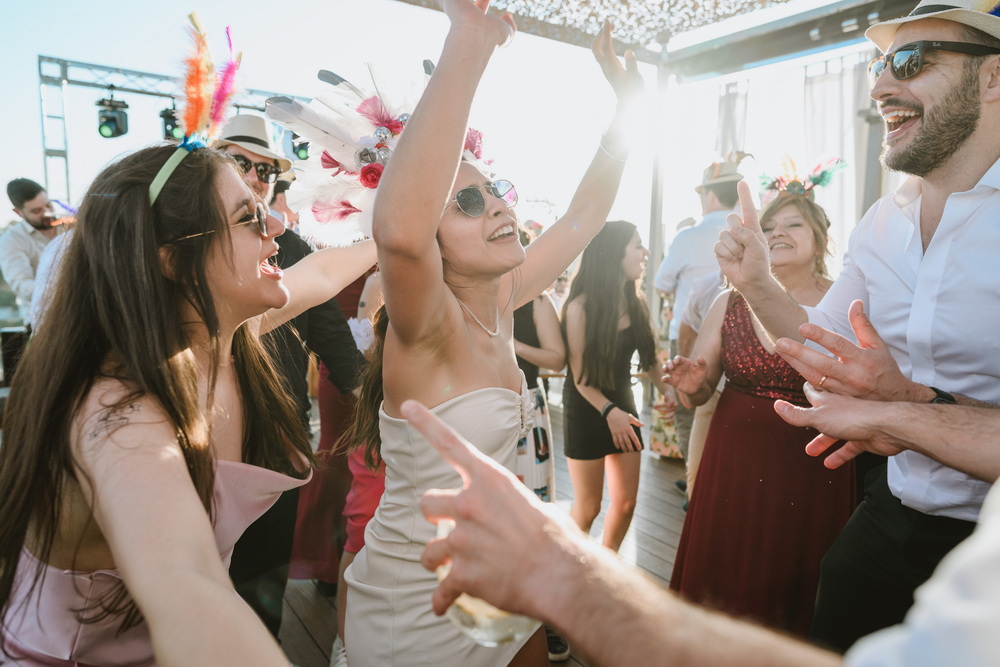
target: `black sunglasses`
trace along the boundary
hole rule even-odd
[[[898,80],[903,80],[915,77],[921,70],[924,63],[924,53],[928,51],[944,51],[977,56],[1000,54],[1000,49],[986,45],[944,41],[918,41],[904,45],[893,51],[874,59],[869,65],[868,71],[869,77],[869,87],[873,88],[888,63],[893,77]]]
[[[458,208],[466,215],[472,217],[479,217],[486,211],[486,201],[482,191],[486,189],[495,197],[502,200],[509,207],[513,207],[518,201],[516,191],[512,183],[506,180],[498,180],[493,182],[489,182],[482,186],[472,186],[459,190],[452,202],[457,204]]]
[[[267,223],[268,211],[262,202],[258,202],[253,212],[249,212],[230,227],[234,227],[252,223],[255,223],[262,238],[268,235]],[[207,231],[185,236],[175,239],[175,243],[180,241],[213,233],[219,230],[210,230]]]
[[[263,162],[255,163],[250,160],[245,156],[237,154],[231,154],[231,155],[245,175],[249,172],[251,168],[256,170],[257,177],[260,182],[269,184],[275,182],[281,172],[279,168],[270,163]]]

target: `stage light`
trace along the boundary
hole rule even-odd
[[[305,141],[299,141],[299,136],[293,133],[292,138],[292,152],[295,157],[300,160],[304,160],[308,158],[309,154],[309,143]]]
[[[163,139],[170,141],[181,141],[184,137],[184,132],[178,121],[175,108],[169,108],[162,110],[159,114],[163,122]]]
[[[121,136],[128,132],[128,117],[126,111],[128,104],[121,100],[114,100],[113,95],[94,103],[99,107],[98,122],[98,133],[105,138],[113,138]]]

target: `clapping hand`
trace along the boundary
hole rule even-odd
[[[783,338],[776,341],[776,351],[818,390],[878,401],[905,401],[928,402],[935,396],[926,386],[910,381],[903,375],[885,343],[865,314],[863,303],[857,299],[851,304],[848,315],[853,330],[858,341],[857,345],[844,337],[814,324],[803,324],[798,331],[801,335],[829,350],[834,356],[829,356],[796,341]]]
[[[824,461],[825,466],[832,469],[837,468],[866,451],[885,456],[892,456],[905,450],[904,444],[890,438],[875,427],[879,406],[877,402],[842,396],[818,390],[810,383],[805,383],[804,390],[811,407],[799,407],[782,400],[775,401],[775,410],[787,423],[797,426],[814,428],[822,432],[806,445],[805,452],[811,456],[820,456],[841,440],[847,441],[843,446],[829,454]]]
[[[706,381],[708,370],[707,362],[700,355],[695,361],[678,355],[666,362],[664,369],[663,381],[671,385],[680,392],[687,394],[696,394]]]

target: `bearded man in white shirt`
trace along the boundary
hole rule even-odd
[[[7,193],[15,212],[21,219],[11,225],[0,239],[0,271],[18,298],[21,316],[26,323],[30,324],[36,272],[41,253],[49,243],[62,229],[54,224],[57,219],[53,206],[43,186],[29,179],[21,178],[8,182]]]
[[[790,338],[778,347],[815,387],[826,391],[874,400],[974,404],[1000,404],[1000,281],[996,277],[1000,245],[1000,36],[1000,17],[973,9],[973,0],[923,0],[908,17],[875,25],[865,33],[885,54],[869,67],[871,93],[887,126],[881,160],[885,167],[912,175],[893,195],[882,198],[868,212],[852,234],[844,270],[817,308],[800,308],[784,292],[768,271],[768,249],[745,188],[741,193],[743,216],[722,233],[716,250],[721,268],[743,295],[771,336]],[[902,621],[917,586],[924,582],[944,555],[972,532],[989,485],[910,450],[889,458],[887,474],[876,469],[868,478],[866,498],[824,560],[811,639],[842,652],[863,635]],[[809,339],[833,351],[833,359],[793,342]]]

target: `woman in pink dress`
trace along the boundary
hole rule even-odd
[[[0,590],[3,650],[18,665],[289,664],[278,646],[248,606],[234,592],[227,574],[228,557],[238,536],[284,492],[308,479],[310,443],[292,400],[281,387],[259,335],[332,296],[371,265],[376,257],[372,243],[317,252],[284,273],[271,263],[282,228],[248,188],[234,160],[213,149],[164,145],[138,151],[107,167],[93,183],[80,208],[77,232],[64,254],[46,318],[23,356],[6,408],[0,463]]]

